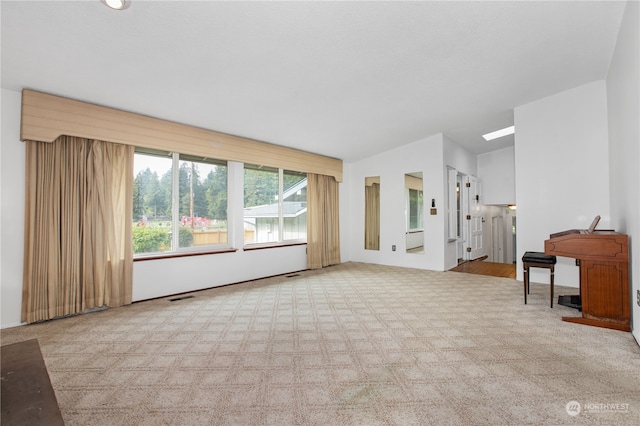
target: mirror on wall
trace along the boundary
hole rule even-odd
[[[406,248],[406,253],[416,253],[420,254],[424,253],[424,231],[423,222],[424,218],[423,181],[423,172],[405,173],[405,208],[406,228],[405,232]]]
[[[365,177],[365,250],[380,250],[380,176],[374,177]]]
[[[456,169],[449,166],[447,166],[448,206],[448,242],[461,241],[462,237],[463,212],[462,203],[463,181],[462,175],[458,173]]]

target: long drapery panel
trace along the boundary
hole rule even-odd
[[[308,177],[307,200],[307,263],[309,269],[316,269],[340,263],[339,203],[339,185],[334,177],[309,173]]]
[[[132,244],[133,146],[130,146],[66,136],[62,136],[52,143],[26,141],[25,235],[22,310],[22,321],[29,323],[82,312],[87,309],[104,306],[115,307],[131,303],[133,253]]]
[[[379,250],[380,246],[380,183],[373,183],[369,186],[365,186],[365,249],[372,250]]]

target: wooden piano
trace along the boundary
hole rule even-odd
[[[549,239],[545,240],[544,249],[547,254],[578,259],[580,276],[580,297],[582,317],[562,317],[565,321],[620,330],[630,331],[630,305],[628,236],[617,232],[606,230],[595,230],[599,217],[598,215],[588,230],[572,230],[551,234]]]

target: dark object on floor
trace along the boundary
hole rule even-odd
[[[1,425],[6,426],[27,425],[31,426],[44,425],[52,426],[64,424],[59,408],[40,349],[37,339],[31,339],[23,342],[1,346]]]
[[[558,304],[564,306],[577,309],[580,311],[582,310],[581,299],[580,295],[560,295],[562,296],[558,296]]]

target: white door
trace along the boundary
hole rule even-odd
[[[503,252],[504,254],[503,245],[503,216],[494,216],[492,219],[492,242],[491,247],[492,257],[491,261],[499,263],[504,263]]]
[[[485,255],[485,252],[483,242],[483,232],[482,211],[480,207],[481,184],[478,178],[472,176],[468,176],[468,181],[467,185],[468,189],[468,211],[467,220],[469,229],[468,236],[468,244],[467,248],[468,260],[473,260],[481,257]]]

